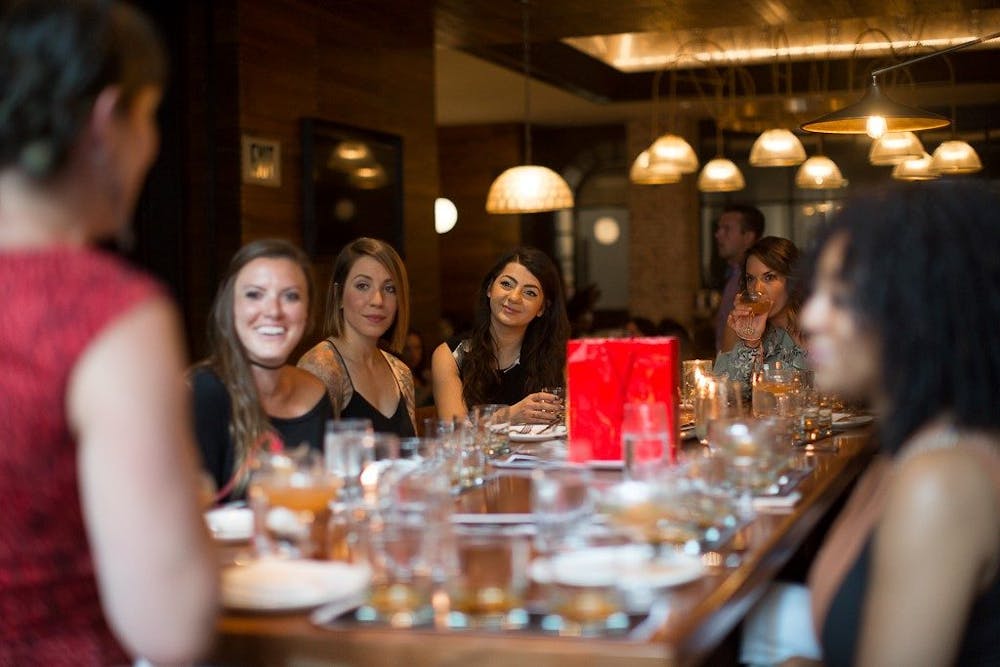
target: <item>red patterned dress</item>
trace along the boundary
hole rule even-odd
[[[0,470],[0,665],[103,665],[129,662],[127,656],[112,635],[102,613],[78,492],[76,443],[67,423],[67,387],[73,368],[90,343],[114,320],[139,304],[163,293],[157,283],[110,255],[90,248],[61,247],[0,253]]]

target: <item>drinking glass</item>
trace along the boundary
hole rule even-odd
[[[714,361],[709,359],[682,360],[682,362],[681,425],[685,424],[694,420],[694,402],[696,388],[703,377],[711,377]]]
[[[713,420],[737,417],[742,416],[742,388],[740,382],[723,377],[704,376],[696,388],[695,401],[695,429],[696,435],[701,443],[706,446],[710,445],[708,434],[710,424]]]
[[[455,528],[456,557],[456,571],[448,580],[447,587],[450,604],[449,625],[456,627],[473,627],[497,630],[523,627],[529,621],[523,606],[523,596],[527,586],[527,568],[530,545],[523,534],[517,534],[513,529],[494,526],[461,526]]]
[[[327,523],[330,516],[329,505],[335,498],[343,482],[340,477],[326,470],[322,457],[316,452],[304,448],[293,452],[263,455],[259,459],[259,467],[252,473],[248,493],[255,520],[255,544],[260,555],[278,554],[293,557],[324,557],[327,549]]]
[[[339,420],[329,420],[326,425],[324,441],[324,451],[327,470],[343,479],[344,483],[342,498],[348,501],[360,500],[362,496],[361,474],[373,453],[368,441],[373,432],[372,422],[368,419],[343,419]]]
[[[509,453],[510,409],[508,405],[500,404],[484,404],[473,406],[471,413],[472,424],[475,430],[476,443],[487,458],[494,459]]]
[[[592,476],[590,469],[583,465],[564,463],[542,464],[532,472],[531,497],[531,508],[536,528],[535,546],[540,553],[550,555],[554,552],[572,545],[575,533],[593,516],[594,506],[591,486]]]
[[[551,421],[553,424],[562,422],[565,418],[565,387],[561,386],[543,387],[540,391],[557,396],[557,402],[553,404]]]
[[[740,418],[717,420],[710,425],[710,439],[713,447],[726,461],[733,473],[732,484],[739,492],[741,509],[745,515],[752,514],[752,495],[763,492],[773,484],[782,466],[779,460],[775,429],[776,423],[768,420]]]
[[[363,438],[363,445],[366,449],[363,459],[364,464],[359,478],[365,502],[370,506],[376,504],[376,490],[381,476],[386,468],[399,458],[400,448],[400,440],[396,434],[388,433],[370,433]]]
[[[736,307],[746,308],[749,312],[751,318],[755,318],[761,316],[766,316],[772,307],[772,302],[769,296],[764,292],[753,290],[743,290],[736,295],[734,303]],[[742,329],[737,331],[737,334],[744,337],[753,335],[754,331],[751,321],[746,321]]]
[[[752,415],[758,418],[772,416],[797,417],[801,399],[799,390],[803,387],[803,374],[793,367],[780,361],[763,364],[761,369],[754,373],[752,379]]]
[[[662,401],[651,403],[625,403],[621,431],[621,441],[624,473],[626,478],[635,477],[639,467],[645,464],[660,462],[665,458],[670,442],[666,406]]]

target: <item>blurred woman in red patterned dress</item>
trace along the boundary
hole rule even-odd
[[[118,665],[137,655],[159,663],[186,663],[198,657],[212,635],[217,585],[214,556],[198,507],[198,480],[183,374],[185,359],[176,311],[157,282],[91,245],[126,230],[144,178],[159,148],[155,116],[165,77],[165,56],[159,39],[146,19],[123,3],[92,0],[29,0],[8,6],[0,26],[0,279],[5,301],[0,319],[0,485],[5,510],[0,514],[0,665]]]

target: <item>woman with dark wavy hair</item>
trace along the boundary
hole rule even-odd
[[[271,450],[305,444],[322,451],[325,422],[334,415],[322,381],[313,375],[286,362],[311,327],[313,286],[310,260],[300,248],[284,240],[266,239],[248,243],[235,254],[219,287],[210,312],[208,327],[209,358],[194,368],[191,379],[194,397],[195,425],[204,466],[215,481],[219,499],[243,498],[249,480],[250,464],[256,451],[264,447]]]
[[[881,450],[828,535],[810,573],[813,616],[827,665],[1000,665],[1000,335],[1000,198],[981,183],[953,181],[893,186],[848,203],[821,238],[814,291],[801,315],[818,389],[870,402],[879,416],[877,433]]]
[[[797,271],[799,251],[790,240],[769,235],[757,241],[746,253],[740,289],[765,293],[772,305],[767,313],[753,315],[747,306],[736,304],[727,319],[727,339],[732,347],[719,355],[715,364],[715,374],[725,374],[743,384],[745,394],[749,395],[752,373],[763,364],[779,361],[804,370],[807,366],[801,333],[798,322],[798,315],[802,300]]]
[[[484,278],[478,295],[473,328],[470,334],[443,343],[435,351],[431,362],[435,400],[439,415],[443,418],[464,417],[472,406],[489,402],[511,405],[511,421],[522,423],[544,423],[550,421],[559,401],[558,396],[540,390],[564,385],[567,340],[570,334],[561,279],[554,263],[540,250],[530,247],[520,247],[500,258]]]

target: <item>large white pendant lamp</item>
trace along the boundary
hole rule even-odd
[[[936,173],[953,175],[974,173],[982,170],[982,164],[978,155],[971,145],[964,141],[954,139],[940,143],[932,155],[930,169]]]
[[[799,168],[796,174],[795,181],[796,186],[803,189],[835,189],[847,186],[847,180],[843,178],[839,168],[833,160],[823,155],[816,155],[806,160]]]
[[[871,145],[869,153],[869,161],[871,165],[884,166],[896,165],[907,160],[919,159],[924,155],[925,150],[918,136],[914,132],[906,131],[904,132],[889,132],[874,140]]]
[[[572,208],[574,204],[572,192],[564,179],[548,167],[531,164],[530,101],[530,61],[528,0],[522,0],[524,71],[525,129],[525,160],[527,164],[507,169],[493,182],[488,192],[485,211],[496,214],[513,214],[541,212]]]
[[[892,173],[893,178],[899,180],[907,180],[916,181],[933,180],[939,177],[931,168],[932,157],[925,152],[921,158],[908,160],[902,162],[894,167]]]
[[[729,192],[742,190],[745,186],[745,181],[741,172],[735,163],[721,155],[707,162],[699,174],[698,183],[698,189],[703,192]]]
[[[755,141],[751,149],[749,161],[752,166],[759,167],[784,167],[802,164],[806,159],[806,152],[800,140],[790,130],[782,128],[765,130]]]

